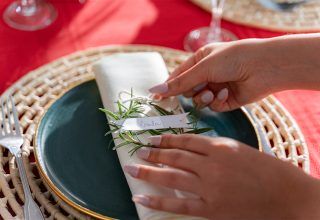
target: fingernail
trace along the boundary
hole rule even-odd
[[[159,135],[155,136],[148,137],[149,143],[154,146],[158,146],[162,143],[161,142],[162,137]]]
[[[225,88],[220,91],[219,92],[217,95],[217,99],[221,101],[226,100],[228,96],[228,90],[229,89]]]
[[[201,100],[202,102],[206,104],[208,104],[212,102],[214,97],[213,93],[209,91],[206,91],[203,95],[202,93]]]
[[[125,165],[124,167],[124,171],[131,175],[133,177],[137,177],[139,172],[139,166],[135,165]]]
[[[167,83],[163,83],[158,85],[157,85],[149,89],[149,92],[153,93],[157,93],[162,94],[167,92],[168,90],[168,85]]]
[[[144,147],[140,148],[137,152],[137,156],[142,159],[148,159],[151,151],[150,147]]]
[[[155,101],[161,101],[162,100],[162,96],[158,94],[152,94],[151,99]]]
[[[138,203],[145,206],[149,206],[150,202],[150,198],[148,196],[142,195],[133,195],[132,200],[134,201],[132,202]]]
[[[197,86],[193,88],[193,91],[197,92],[200,91],[207,86],[207,83],[202,83]]]

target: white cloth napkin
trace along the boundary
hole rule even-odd
[[[166,66],[160,54],[153,52],[140,52],[136,53],[120,53],[108,56],[107,56],[96,63],[93,67],[94,72],[104,107],[112,111],[117,111],[117,105],[114,103],[119,100],[119,93],[123,91],[129,91],[133,89],[134,95],[139,96],[148,96],[149,94],[148,89],[157,84],[164,82],[168,76]],[[162,187],[152,185],[143,181],[132,178],[131,176],[125,173],[126,178],[132,194],[141,194],[152,195],[169,196],[173,197],[177,196],[174,190]],[[136,205],[137,211],[140,219],[143,220],[168,219],[201,219],[194,217],[190,217],[152,210],[140,205]],[[137,155],[130,156],[128,152],[128,147],[122,147],[116,150],[122,167],[128,164],[149,164],[135,156]],[[162,103],[162,107],[169,107],[173,108],[180,104],[177,98],[171,98]],[[141,141],[146,141],[146,137],[140,137]],[[116,139],[114,144],[118,145],[120,140]],[[117,135],[113,134],[114,139]]]

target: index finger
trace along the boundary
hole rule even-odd
[[[208,76],[209,68],[207,62],[203,62],[206,60],[202,61],[185,72],[170,80],[166,82],[156,85],[149,89],[149,93],[150,92],[154,94],[158,94],[165,98],[166,97],[179,95],[184,93],[190,90],[199,85],[207,82],[208,80]]]
[[[184,62],[173,71],[169,76],[167,80],[168,81],[176,77],[189,69],[195,65],[204,58],[211,53],[210,52],[206,47],[203,47],[198,50],[193,54]]]
[[[185,62],[184,62],[175,69],[169,76],[167,80],[168,81],[176,77],[182,73],[189,69],[197,63],[196,60],[195,55],[190,56]]]
[[[208,146],[212,145],[211,139],[200,135],[188,134],[175,135],[171,134],[164,134],[166,135],[157,136],[153,136],[149,137],[149,140],[152,145],[163,148],[174,148],[181,149],[197,153],[203,155],[207,155],[209,154],[209,150]]]

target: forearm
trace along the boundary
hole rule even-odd
[[[251,59],[257,74],[261,74],[261,78],[272,87],[273,92],[282,90],[297,89],[301,89],[320,90],[320,34],[301,34],[297,35],[288,35],[274,38],[259,40],[253,40],[243,41],[241,44],[248,46],[247,49],[250,54],[248,58]]]

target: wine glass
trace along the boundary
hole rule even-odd
[[[226,0],[211,0],[212,6],[212,19],[209,27],[204,27],[191,31],[186,37],[184,41],[184,46],[185,50],[193,52],[197,50],[201,47],[209,43],[216,42],[224,42],[233,41],[238,39],[234,34],[227,30],[221,28],[221,21],[223,9],[225,1]]]
[[[3,15],[4,21],[11,27],[16,29],[28,31],[32,31],[42,29],[50,25],[57,17],[57,13],[53,6],[49,3],[44,0],[16,0],[7,7]]]

